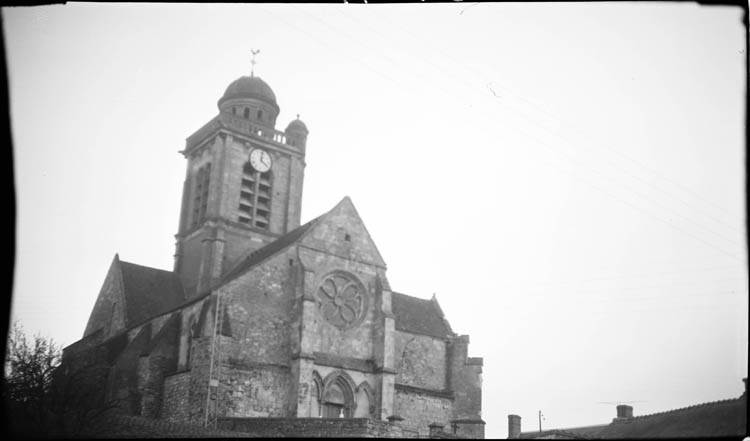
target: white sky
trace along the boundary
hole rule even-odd
[[[281,108],[280,131],[299,113],[310,129],[302,222],[319,215],[349,194],[388,265],[393,290],[428,299],[435,292],[455,331],[471,335],[470,355],[484,357],[483,412],[488,437],[506,437],[508,413],[522,415],[524,431],[537,429],[537,410],[544,412],[546,429],[606,423],[615,416],[615,403],[632,401],[636,415],[740,396],[747,371],[748,289],[744,194],[745,39],[740,8],[706,7],[680,3],[484,4],[395,5],[247,5],[79,4],[3,9],[8,65],[18,218],[13,315],[31,332],[39,331],[67,345],[79,339],[115,251],[130,262],[171,270],[185,163],[179,151],[187,137],[217,113],[216,102],[231,81],[250,72],[250,49],[261,48],[255,73],[272,85]]]

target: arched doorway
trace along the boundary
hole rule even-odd
[[[320,408],[321,417],[326,418],[353,418],[357,404],[354,395],[354,383],[350,376],[343,371],[337,371],[329,374],[323,382],[323,390],[321,395]]]
[[[343,391],[340,386],[336,384],[332,384],[326,391],[323,397],[322,414],[323,418],[344,418],[345,414],[344,409],[345,409],[346,401]]]

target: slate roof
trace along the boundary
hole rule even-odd
[[[436,301],[422,299],[395,292],[392,292],[392,310],[395,316],[395,328],[402,331],[431,336],[439,338],[445,338],[454,335],[448,323],[444,318]]]
[[[241,274],[252,267],[260,263],[264,260],[282,250],[295,242],[305,234],[322,216],[316,218],[280,237],[274,241],[252,252],[223,277],[223,281],[228,281]]]
[[[640,416],[625,420],[614,422],[604,428],[597,436],[603,438],[659,438],[741,436],[746,435],[746,423],[747,395],[745,394],[739,398],[707,403],[649,415]]]
[[[126,308],[126,327],[129,328],[137,325],[151,318],[169,311],[180,306],[185,300],[184,290],[179,278],[175,273],[122,261],[120,261]]]
[[[591,426],[563,429],[551,429],[547,430],[521,433],[520,437],[522,439],[596,439],[598,434],[603,428],[607,427],[607,425],[597,425],[595,426]]]
[[[747,435],[746,417],[747,409],[747,393],[738,398],[701,404],[673,410],[615,421],[606,425],[582,427],[560,430],[556,429],[539,432],[526,432],[521,434],[521,438],[526,439],[555,438],[590,439],[658,438],[713,437],[738,437]]]

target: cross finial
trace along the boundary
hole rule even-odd
[[[252,63],[251,73],[251,77],[254,76],[254,67],[256,63],[255,58],[255,56],[261,51],[259,50],[251,50],[252,56],[251,65]]]

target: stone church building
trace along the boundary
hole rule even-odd
[[[253,74],[233,81],[218,101],[219,114],[187,138],[183,153],[187,163],[173,271],[166,271],[123,261],[115,254],[81,339],[64,350],[64,362],[96,359],[106,364],[103,389],[108,397],[119,399],[127,414],[179,422],[207,425],[239,418],[275,420],[367,418],[427,436],[432,425],[457,436],[484,437],[484,423],[481,418],[481,358],[468,358],[469,336],[454,334],[436,298],[425,300],[393,291],[386,276],[386,264],[348,196],[327,212],[300,226],[300,218],[308,128],[297,118],[283,132],[275,129],[279,109],[273,89]]]

